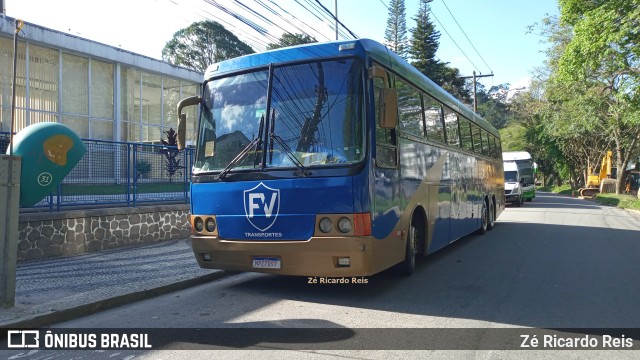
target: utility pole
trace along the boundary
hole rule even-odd
[[[494,74],[493,73],[484,75],[480,74],[481,75],[476,75],[475,69],[473,72],[473,76],[469,76],[461,77],[459,78],[466,79],[472,78],[473,80],[473,89],[474,99],[473,108],[474,112],[477,112],[477,78],[494,76]]]

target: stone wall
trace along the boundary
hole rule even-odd
[[[189,210],[188,204],[133,207],[82,210],[73,210],[56,212],[20,214],[19,227],[18,261],[71,255],[167,240],[185,239],[190,235]]]

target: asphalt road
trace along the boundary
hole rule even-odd
[[[577,328],[578,336],[589,336],[603,328],[638,328],[640,324],[640,259],[640,215],[582,200],[539,193],[537,198],[520,208],[508,207],[499,218],[495,229],[483,236],[469,236],[424,259],[411,277],[406,278],[387,272],[368,278],[366,284],[310,284],[307,278],[247,273],[231,276],[213,282],[57,325],[61,328],[184,328],[186,333],[194,328],[228,328],[229,334],[254,337],[235,345],[241,349],[290,349],[285,351],[259,350],[234,350],[215,353],[226,358],[267,357],[290,358],[398,358],[422,356],[445,358],[511,358],[514,352],[483,350],[439,351],[410,341],[417,334],[397,328],[463,328],[481,329],[470,333],[453,333],[452,336],[473,337],[479,344],[496,334],[491,329],[514,328],[512,336],[519,337],[518,329],[544,329]],[[165,341],[165,350],[99,352],[95,351],[56,351],[10,352],[12,358],[108,358],[205,358],[211,355],[204,352],[184,352],[177,349],[217,349],[226,342],[204,340],[184,341],[177,333],[175,341]],[[370,351],[347,345],[324,346],[322,336],[314,343],[289,341],[286,346],[263,345],[273,339],[266,335],[255,340],[256,332],[245,332],[261,328],[287,329],[294,328],[330,328],[327,337],[358,338],[374,347],[395,350],[390,352]],[[600,351],[523,351],[518,358],[637,358],[639,352],[613,349]],[[296,331],[282,335],[295,338]],[[384,344],[393,338],[388,348]],[[639,349],[639,339],[633,343]],[[412,349],[431,349],[416,352]]]

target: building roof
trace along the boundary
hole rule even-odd
[[[95,58],[99,58],[106,61],[116,62],[121,64],[159,73],[164,74],[198,83],[202,82],[203,74],[193,70],[178,66],[156,59],[78,36],[51,29],[32,23],[24,22],[24,26],[19,34],[19,41],[25,41],[47,47],[52,47],[78,54],[83,54]],[[14,29],[13,24],[15,19],[4,15],[0,21],[0,36],[4,36],[13,38],[14,34]]]

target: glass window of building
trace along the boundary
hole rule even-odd
[[[62,60],[62,70],[63,74],[62,89],[62,111],[64,114],[83,115],[88,115],[89,93],[88,71],[89,59],[71,54],[63,53]]]
[[[163,101],[163,131],[167,131],[171,128],[177,131],[177,123],[178,119],[177,112],[177,105],[181,98],[180,84],[180,80],[167,77],[163,77],[163,93],[162,97]]]
[[[142,80],[142,92],[141,107],[142,123],[160,125],[162,120],[161,113],[162,83],[162,79],[160,75],[158,75],[142,72],[141,82]]]
[[[114,137],[113,132],[114,132],[113,125],[113,120],[103,120],[91,119],[91,125],[90,138],[100,140],[113,141]]]
[[[2,108],[1,118],[0,131],[10,131],[11,127],[11,104],[13,64],[13,43],[12,39],[0,37],[0,65],[1,85],[0,104]],[[16,101],[15,124],[15,131],[18,131],[26,126],[26,65],[25,61],[26,57],[26,46],[23,41],[19,41],[18,44],[16,74]]]
[[[58,103],[59,73],[59,50],[48,48],[30,44],[29,47],[29,98],[30,118],[30,124],[42,122],[57,122]]]
[[[97,60],[91,60],[91,118],[113,119],[114,97],[114,68],[113,64]]]
[[[62,116],[61,123],[67,126],[73,130],[79,137],[83,139],[90,138],[88,117],[84,116],[80,116],[64,114]]]

